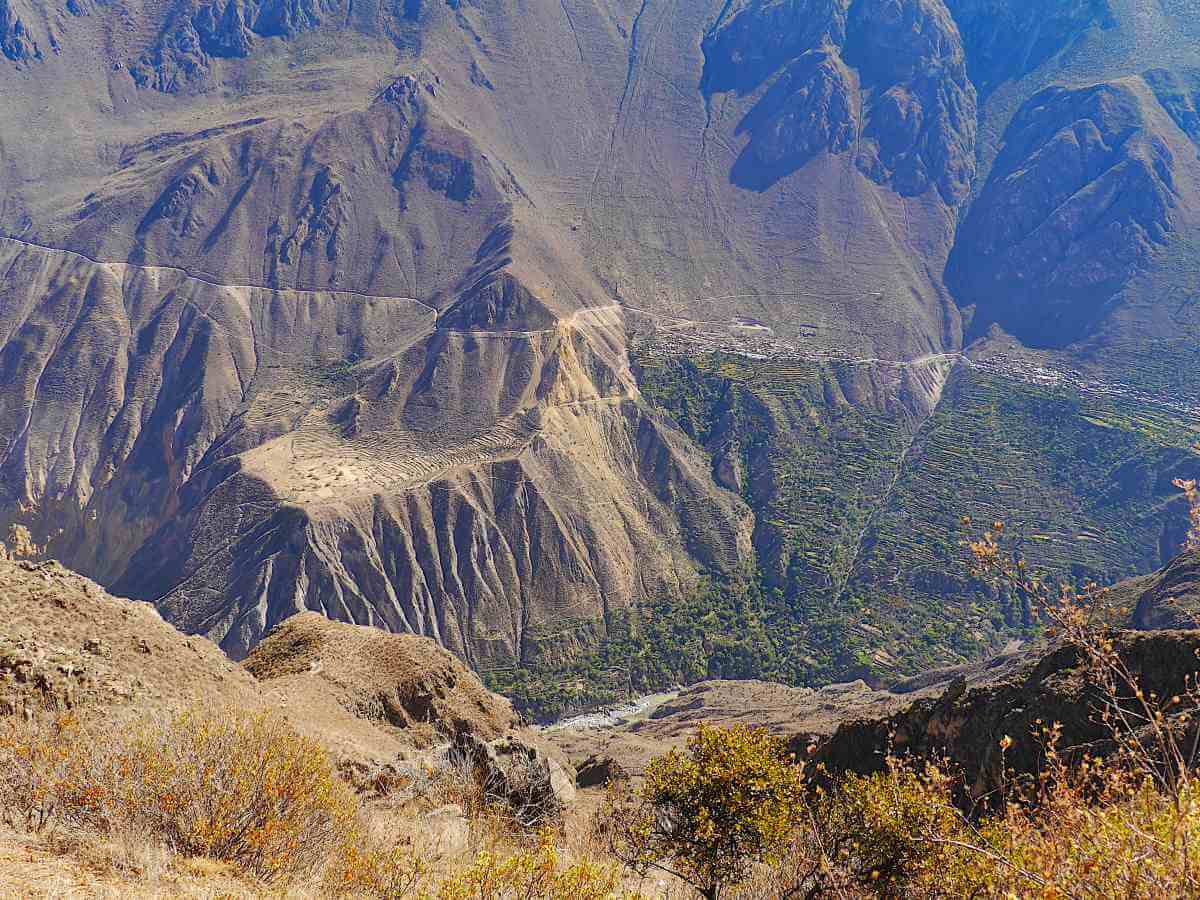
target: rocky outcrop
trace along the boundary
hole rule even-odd
[[[864,0],[853,6],[845,56],[848,62],[859,70],[863,87],[871,92],[865,111],[858,157],[859,168],[880,184],[889,184],[902,195],[916,196],[935,186],[943,199],[953,205],[968,194],[975,173],[976,93],[968,78],[961,40],[941,0],[898,3],[893,0]]]
[[[944,687],[885,717],[847,721],[812,756],[833,771],[875,772],[885,767],[887,752],[929,758],[941,755],[963,772],[971,797],[980,798],[999,787],[1006,769],[1021,775],[1037,773],[1046,756],[1041,727],[1058,723],[1062,729],[1059,750],[1065,753],[1112,751],[1109,729],[1099,718],[1103,697],[1078,647],[1060,646],[1050,650],[1007,657],[965,671]],[[1118,653],[1144,692],[1163,698],[1185,693],[1197,670],[1200,631],[1159,631],[1146,633],[1120,632],[1114,634]],[[1012,739],[1007,751],[1000,744],[1005,736]]]
[[[1154,93],[1157,100],[1168,113],[1179,128],[1196,144],[1200,146],[1200,79],[1200,69],[1191,69],[1183,71],[1172,71],[1164,69],[1153,69],[1146,72],[1143,77]]]
[[[935,186],[946,203],[954,204],[964,199],[973,179],[976,103],[958,33],[941,0],[861,0],[852,4],[839,0],[795,0],[791,2],[762,2],[734,7],[704,38],[705,70],[701,88],[710,95],[728,91],[755,95],[756,101],[738,127],[750,140],[734,165],[731,178],[739,185],[760,191],[803,166],[819,153],[841,154],[853,148],[859,169],[879,184],[889,185],[903,196],[918,196]]]
[[[508,701],[486,690],[476,675],[452,655],[427,638],[396,634],[332,621],[312,612],[291,617],[272,630],[245,660],[243,666],[256,678],[284,692],[306,693],[316,688],[331,696],[354,717],[399,729],[426,747],[452,734],[465,733],[487,742],[519,729],[520,723]]]
[[[1024,341],[1037,346],[1063,347],[1084,336],[1105,311],[1107,302],[1146,264],[1172,231],[1173,212],[1179,201],[1175,155],[1155,117],[1152,96],[1140,79],[1075,89],[1051,87],[1032,98],[1012,121],[988,181],[962,227],[946,275],[961,304],[977,304],[976,330],[995,322]]]
[[[782,0],[778,2],[747,3],[731,6],[726,16],[717,22],[704,38],[705,68],[701,89],[710,94],[734,90],[744,94],[752,92],[789,62],[816,48],[827,46],[838,47],[845,43],[848,3],[843,0]]]
[[[1113,587],[1106,598],[1106,603],[1132,627],[1141,630],[1166,629],[1192,629],[1200,626],[1200,552],[1188,551],[1176,557],[1165,567],[1156,573],[1127,580]]]
[[[576,786],[583,789],[598,787],[605,787],[625,780],[628,776],[619,762],[610,756],[593,754],[581,763],[576,774]]]
[[[318,27],[326,19],[345,12],[344,5],[334,0],[215,0],[211,2],[183,0],[171,14],[171,20],[154,45],[130,64],[129,70],[137,85],[168,93],[206,87],[213,59],[246,58],[262,39],[274,37],[289,38]]]
[[[510,808],[518,822],[527,827],[541,826],[558,820],[567,805],[575,799],[574,774],[540,748],[515,738],[486,741],[471,733],[464,731],[454,734],[449,751],[451,759],[467,767],[483,791],[488,803],[502,803]]]
[[[509,271],[502,269],[488,271],[465,287],[455,304],[446,310],[438,320],[444,327],[460,330],[541,330],[553,327],[556,317],[538,298]]]
[[[750,142],[735,164],[732,177],[740,185],[765,187],[822,153],[841,154],[856,141],[861,115],[854,76],[836,52],[822,48],[807,51],[790,63],[745,118],[740,127],[750,134]]]

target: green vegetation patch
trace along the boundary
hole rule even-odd
[[[1200,474],[1200,422],[1132,395],[1084,392],[1068,385],[1036,384],[959,364],[950,374],[934,414],[923,418],[879,385],[879,369],[847,362],[781,364],[720,353],[664,358],[635,353],[633,360],[644,398],[706,450],[723,485],[739,491],[756,517],[753,557],[734,578],[712,574],[688,597],[661,597],[637,609],[613,611],[606,622],[579,624],[573,642],[530,640],[519,667],[489,675],[489,686],[513,696],[519,708],[541,719],[704,678],[755,677],[811,686],[861,677],[877,685],[909,674],[985,656],[1036,633],[1028,609],[969,577],[961,543],[992,521],[1003,520],[1024,557],[1066,581],[1109,583],[1157,568],[1186,529],[1186,511],[1170,481]]]

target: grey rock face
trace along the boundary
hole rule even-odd
[[[466,731],[455,734],[450,750],[450,755],[468,765],[489,799],[507,804],[521,823],[530,827],[554,821],[575,797],[574,777],[541,749],[512,738],[503,738],[489,743]]]
[[[764,188],[782,175],[798,168],[820,153],[842,153],[850,147],[856,136],[860,114],[853,77],[836,52],[823,48],[808,51],[789,64],[742,122],[739,129],[749,132],[751,138],[746,150],[735,164],[732,176],[736,183]]]
[[[1144,265],[1172,230],[1172,211],[1179,201],[1173,152],[1156,127],[1145,93],[1124,82],[1077,89],[1049,88],[1028,101],[1006,132],[1004,147],[981,194],[962,227],[947,275],[961,302],[979,304],[979,327],[994,321],[1023,340],[1038,346],[1064,346],[1083,336],[1092,322],[1104,311],[1104,303]]]
[[[845,41],[849,0],[764,0],[733,7],[733,13],[717,23],[704,40],[705,66],[702,89],[710,94],[733,90],[743,94],[751,92],[791,60],[799,57],[813,49],[825,46],[840,47]]]
[[[822,153],[841,154],[856,146],[858,168],[877,183],[890,186],[903,196],[918,196],[935,186],[946,203],[957,204],[969,191],[974,172],[976,102],[958,32],[941,0],[861,0],[853,5],[833,0],[826,2],[765,2],[748,4],[715,25],[704,41],[705,69],[702,87],[709,95],[730,91],[759,97],[737,129],[750,134],[750,141],[730,172],[734,183],[760,192]]]
[[[918,196],[934,185],[947,203],[958,203],[968,194],[975,173],[976,93],[968,78],[960,37],[941,0],[898,3],[893,0],[865,0],[855,6],[846,53],[847,61],[861,70],[864,87],[870,88],[873,101],[867,107],[858,165],[876,181],[893,186],[901,195]]]

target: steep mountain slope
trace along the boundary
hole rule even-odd
[[[951,281],[961,302],[977,304],[980,321],[995,322],[1033,346],[1066,346],[1092,333],[1108,302],[1146,265],[1174,231],[1194,227],[1196,187],[1195,148],[1185,143],[1174,124],[1189,124],[1179,112],[1173,115],[1159,103],[1153,83],[1171,83],[1168,73],[1153,72],[1142,78],[1131,78],[1078,89],[1051,87],[1031,98],[1008,127],[1004,147],[961,230],[951,266]]]
[[[241,655],[296,610],[431,636],[485,672],[526,670],[554,643],[556,664],[595,643],[635,604],[688,593],[701,572],[722,583],[751,564],[769,607],[764,613],[790,680],[885,674],[997,649],[1022,628],[1021,616],[947,578],[961,514],[1027,518],[1031,555],[1061,565],[1079,535],[1115,529],[1084,565],[1106,579],[1155,568],[1177,547],[1181,512],[1162,473],[1194,473],[1197,307],[1194,276],[1199,235],[1195,2],[976,0],[565,0],[555,3],[138,0],[122,5],[0,0],[0,527],[28,526],[35,547],[127,594],[155,602],[170,621]],[[705,370],[705,386],[655,374],[682,363]]]

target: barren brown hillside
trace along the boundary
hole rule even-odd
[[[625,612],[749,571],[774,606],[763,614],[791,681],[890,677],[995,651],[1028,628],[1018,612],[971,591],[950,570],[962,515],[1021,519],[1038,562],[1110,581],[1158,568],[1179,548],[1181,513],[1170,479],[1195,475],[1200,151],[1196,0],[740,0],[349,3],[344,0],[136,0],[124,4],[5,0],[0,12],[0,530],[19,523],[39,550],[121,594],[154,603],[168,621],[241,657],[298,611],[433,639],[500,684],[526,673],[546,684],[608,638]],[[682,384],[658,376],[672,365],[699,365],[711,382]]]
[[[295,729],[320,741],[340,762],[368,771],[410,756],[461,731],[489,740],[513,734],[528,737],[507,700],[486,691],[475,675],[430,639],[335,623],[318,616],[299,616],[278,628],[245,667],[233,662],[207,638],[182,636],[149,605],[111,596],[97,585],[54,562],[36,563],[0,558],[0,597],[5,607],[0,629],[0,710],[5,715],[42,715],[47,711],[72,712],[101,729],[119,729],[130,722],[196,708],[280,713]]]

